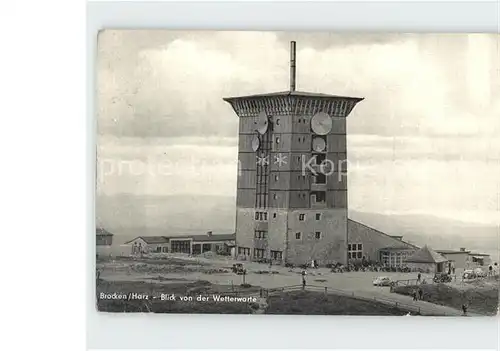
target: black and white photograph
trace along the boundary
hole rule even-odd
[[[496,34],[430,34],[240,31],[180,31],[153,29],[104,29],[97,36],[96,76],[95,293],[96,309],[101,313],[235,314],[480,317],[497,315],[499,301],[500,167],[500,35]]]

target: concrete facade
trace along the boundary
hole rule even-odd
[[[347,263],[347,213],[346,118],[358,102],[363,99],[291,91],[287,92],[225,99],[239,116],[239,169],[237,185],[236,233],[237,257],[245,259],[271,259],[300,265],[315,259],[321,264],[333,262]],[[326,113],[331,120],[332,128],[326,135],[316,135],[311,128],[311,118],[320,111]],[[262,115],[267,116],[269,124],[265,134],[256,133]],[[325,143],[325,150],[312,150],[314,138],[321,138]],[[254,151],[251,141],[259,137],[259,149]]]
[[[350,219],[347,221],[348,229],[348,259],[353,261],[363,259],[373,262],[378,262],[387,266],[404,266],[404,260],[416,251],[419,248],[402,240],[402,237],[393,237],[359,222]]]
[[[436,250],[436,252],[440,254],[448,260],[455,269],[467,269],[471,266],[470,259],[470,254],[469,256],[470,251],[443,250]]]

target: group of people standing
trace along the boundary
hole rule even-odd
[[[413,293],[413,301],[423,300],[423,291],[419,286],[419,288],[414,290]]]

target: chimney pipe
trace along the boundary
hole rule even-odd
[[[290,90],[291,92],[295,91],[296,87],[296,42],[291,40],[290,64]]]

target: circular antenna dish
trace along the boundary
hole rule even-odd
[[[326,143],[324,139],[320,137],[315,137],[312,143],[313,151],[321,152],[325,150],[326,146]]]
[[[333,123],[331,117],[327,114],[323,112],[319,112],[312,117],[311,122],[311,128],[314,133],[318,135],[325,135],[329,133],[332,129],[332,125]]]
[[[260,141],[258,136],[256,135],[255,135],[252,140],[251,145],[253,151],[255,152],[259,149],[260,145]]]
[[[261,111],[257,117],[256,122],[256,128],[259,134],[261,134],[261,135],[266,133],[268,129],[269,123],[268,117],[265,111]]]

